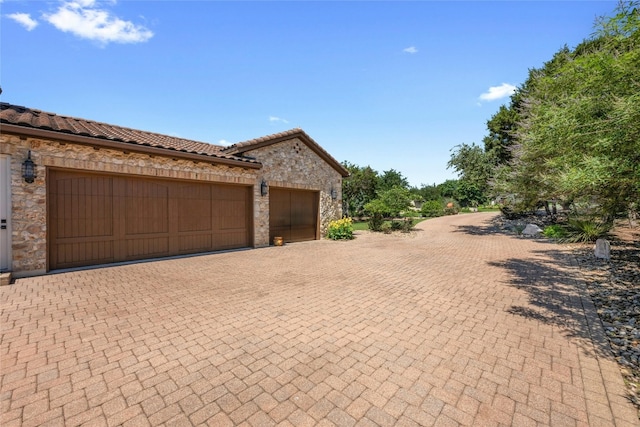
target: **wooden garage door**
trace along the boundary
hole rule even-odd
[[[270,242],[273,242],[273,237],[278,236],[282,236],[285,242],[294,242],[318,239],[318,193],[311,191],[294,190],[275,188],[271,187],[269,191],[270,203]]]
[[[67,171],[51,170],[48,177],[49,229],[49,269],[56,269],[237,248],[251,246],[251,187],[141,178],[128,176],[104,175]]]

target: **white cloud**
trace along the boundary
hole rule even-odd
[[[507,83],[503,83],[499,86],[494,86],[489,88],[487,92],[484,93],[479,96],[479,100],[484,101],[492,101],[500,99],[511,96],[516,90],[516,86]]]
[[[24,13],[13,13],[6,16],[22,25],[27,31],[31,31],[38,25],[37,21],[31,18],[30,14]]]
[[[81,38],[98,41],[104,45],[111,42],[120,43],[134,43],[145,42],[153,36],[153,32],[143,26],[123,20],[116,16],[112,15],[110,11],[99,7],[98,3],[94,0],[80,0],[70,1],[62,1],[62,3],[54,14],[45,14],[44,19],[61,31],[71,33]]]
[[[220,145],[227,146],[232,145],[232,143],[224,139],[222,139],[218,141],[219,146]]]
[[[274,116],[270,116],[269,119],[270,122],[281,122],[287,124],[289,123],[289,121],[285,119]]]
[[[418,52],[418,50],[415,46],[411,46],[404,49],[403,48],[403,52],[411,54],[414,54]]]

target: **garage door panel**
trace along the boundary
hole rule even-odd
[[[104,175],[70,171],[50,170],[48,178],[49,269],[54,269],[202,252],[245,247],[251,245],[251,202],[252,192],[250,187],[144,178],[114,175]]]
[[[214,189],[213,200],[213,208],[214,228],[219,232],[236,231],[246,231],[248,219],[245,214],[248,210],[249,198],[249,194],[236,191],[231,187],[225,187],[221,186]]]
[[[246,198],[244,192],[237,191],[237,187],[232,186],[228,185],[222,185],[213,187],[213,200],[231,200],[244,201]]]
[[[306,228],[311,227],[315,228],[316,223],[315,208],[315,194],[307,192],[292,192],[291,209],[291,222],[292,226]]]
[[[169,188],[167,184],[160,184],[145,180],[128,180],[126,184],[126,215],[125,222],[127,235],[158,233],[165,233],[169,232]]]
[[[316,230],[315,226],[309,226],[300,225],[291,227],[290,238],[289,238],[291,242],[295,242],[311,240],[315,239],[316,234]]]
[[[53,190],[57,195],[51,209],[54,214],[59,238],[89,237],[96,236],[108,236],[113,234],[112,207],[112,180],[98,177],[63,180],[55,181]]]
[[[221,230],[230,230],[237,229],[246,230],[246,220],[245,215],[238,215],[246,211],[246,204],[244,200],[238,201],[231,200],[231,201],[218,202],[218,206],[216,218],[219,220],[218,227]]]
[[[177,223],[179,232],[200,231],[208,231],[212,230],[212,206],[211,202],[212,194],[211,185],[203,184],[184,184],[178,186],[176,197],[178,199],[177,206],[178,212]],[[195,211],[199,214],[194,215]]]
[[[126,259],[130,260],[135,259],[158,257],[169,254],[169,239],[167,235],[166,237],[145,237],[147,238],[138,237],[126,240]]]
[[[220,250],[229,249],[233,249],[243,247],[243,242],[245,242],[248,237],[246,231],[231,231],[227,232],[223,232],[216,234],[216,240],[215,244],[216,248]]]
[[[182,253],[191,253],[211,250],[213,248],[212,237],[211,233],[206,234],[182,235],[181,234],[178,238],[179,245],[178,250]]]
[[[294,242],[312,240],[317,239],[318,196],[317,192],[276,188],[272,188],[270,192],[270,240],[277,236],[283,237],[284,242]]]
[[[100,264],[113,262],[114,258],[114,249],[112,241],[85,242],[63,243],[57,245],[55,256],[55,263],[58,268],[69,268],[93,264]]]
[[[270,227],[276,229],[289,228],[291,220],[291,193],[288,191],[284,191],[276,189],[272,189],[270,193]]]

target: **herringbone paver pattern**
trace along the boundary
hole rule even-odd
[[[8,426],[62,425],[153,426],[159,425],[264,426],[499,426],[638,426],[638,418],[627,400],[618,367],[611,361],[593,305],[585,297],[569,258],[554,244],[493,233],[487,228],[488,214],[473,214],[424,221],[413,235],[375,235],[364,232],[351,242],[317,241],[270,248],[112,267],[17,280],[13,286],[1,288],[1,425]]]

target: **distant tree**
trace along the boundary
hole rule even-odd
[[[402,175],[402,173],[393,169],[384,172],[380,175],[378,183],[378,191],[386,191],[391,189],[395,187],[408,188],[409,186],[408,180]]]
[[[482,198],[486,198],[489,188],[489,183],[495,167],[495,162],[493,152],[487,152],[479,146],[475,145],[462,144],[455,147],[447,166],[449,168],[453,168],[458,174],[460,178],[460,183],[464,182],[467,188],[473,188],[482,194]]]
[[[425,200],[423,196],[420,188],[413,186],[409,188],[409,191],[411,196],[411,200],[417,201],[421,201]]]
[[[458,180],[449,179],[442,183],[437,186],[442,198],[455,198],[457,191],[459,185]]]
[[[475,206],[485,203],[487,200],[487,196],[483,190],[477,187],[474,183],[464,180],[460,180],[456,193],[455,199],[459,202],[460,206],[464,207]]]
[[[427,185],[423,184],[418,190],[419,193],[424,201],[435,200],[442,200],[442,195],[439,186],[435,184],[431,185]]]
[[[360,216],[364,215],[364,207],[367,203],[376,198],[376,194],[378,182],[378,173],[369,166],[363,167],[357,166],[346,161],[341,164],[351,173],[349,177],[343,180],[342,188],[345,214],[349,216]]]

